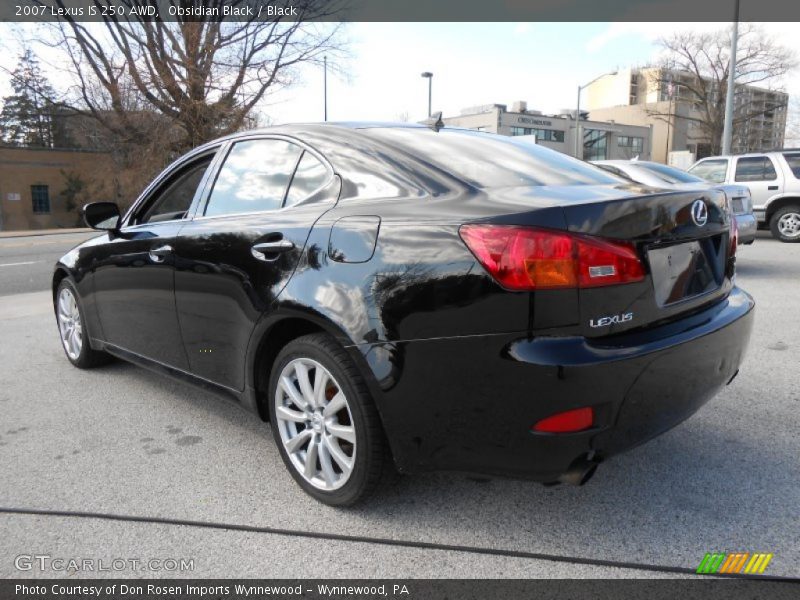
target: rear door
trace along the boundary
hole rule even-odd
[[[770,157],[765,155],[759,156],[744,156],[736,159],[734,175],[734,181],[747,186],[750,190],[754,207],[764,207],[772,196],[779,194],[783,187],[783,181]]]
[[[318,250],[305,248],[306,241],[315,221],[337,202],[339,191],[339,180],[323,157],[297,140],[281,137],[252,137],[232,142],[214,180],[201,201],[195,218],[184,226],[175,240],[175,297],[182,335],[192,374],[235,390],[244,389],[245,356],[251,334],[257,321],[271,306],[292,275],[302,256]]]

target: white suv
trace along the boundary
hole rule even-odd
[[[756,153],[734,156],[707,157],[696,162],[688,171],[693,174],[714,183],[736,183],[746,185],[750,190],[753,203],[753,212],[760,225],[768,225],[774,237],[784,242],[800,242],[800,150],[784,150],[778,152]]]

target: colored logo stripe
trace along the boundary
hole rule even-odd
[[[706,553],[696,571],[699,574],[714,574],[718,573],[733,574],[741,573],[743,569],[745,574],[762,574],[773,557],[773,553],[756,553],[751,555],[750,553]]]

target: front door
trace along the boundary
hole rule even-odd
[[[153,190],[128,219],[118,234],[111,234],[110,242],[101,246],[103,254],[97,256],[94,271],[94,285],[98,311],[105,341],[123,349],[179,369],[188,370],[189,366],[181,338],[175,306],[174,287],[174,247],[176,234],[186,222],[191,207],[213,157],[213,152],[178,168]]]
[[[176,274],[175,279],[178,315],[191,371],[200,377],[236,390],[244,389],[245,359],[250,337],[259,318],[267,311],[292,275],[305,248],[306,241],[315,221],[337,202],[339,182],[323,158],[310,149],[291,140],[275,138],[252,138],[232,143],[211,189],[203,200],[195,218],[183,227],[175,241]]]

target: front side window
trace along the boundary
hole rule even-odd
[[[208,156],[201,159],[182,170],[169,180],[158,190],[147,204],[144,209],[134,220],[134,224],[143,224],[182,219],[186,217],[195,195],[204,175],[210,164],[213,156]]]
[[[690,168],[689,172],[707,181],[714,183],[721,183],[725,182],[728,161],[725,159],[717,159],[715,160],[709,160],[698,163]]]
[[[765,156],[747,157],[739,158],[736,166],[735,181],[740,182],[748,182],[774,180],[777,176],[774,167],[769,159]]]
[[[303,152],[302,148],[287,141],[274,139],[262,139],[241,141],[234,144],[219,172],[207,204],[204,214],[208,216],[257,212],[280,209],[283,204],[291,177]]]
[[[49,187],[46,185],[31,185],[32,209],[35,214],[50,213],[50,208]]]

